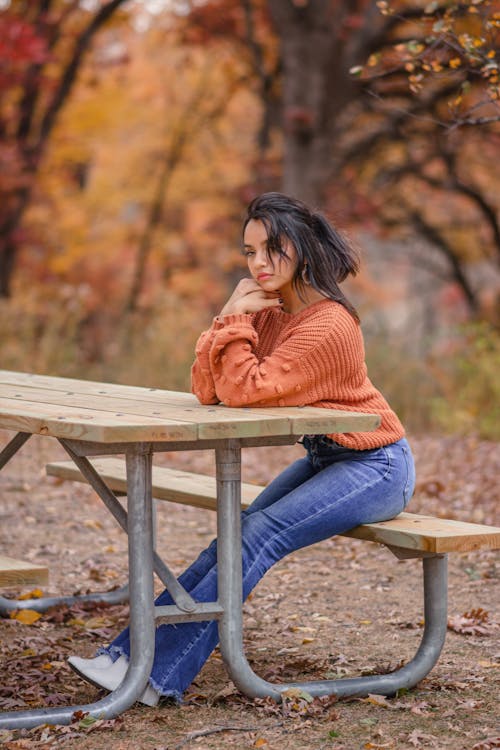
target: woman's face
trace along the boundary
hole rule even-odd
[[[268,237],[266,228],[262,221],[253,219],[248,222],[244,232],[244,252],[246,256],[249,270],[252,276],[265,291],[279,291],[284,295],[294,293],[292,282],[298,262],[296,250],[291,241],[285,241],[283,248],[287,256],[282,256],[275,251],[268,252]]]

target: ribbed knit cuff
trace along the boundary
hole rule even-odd
[[[219,330],[228,325],[252,325],[252,314],[228,314],[223,316],[216,316],[214,319],[214,326]]]

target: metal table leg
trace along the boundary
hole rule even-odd
[[[0,596],[0,616],[8,616],[12,612],[27,609],[32,609],[39,612],[44,612],[52,606],[71,605],[78,602],[102,602],[113,605],[128,601],[129,596],[127,584],[115,590],[107,592],[98,592],[84,595],[44,597],[27,599],[17,599]],[[18,433],[3,449],[0,453],[0,471],[7,462],[16,454],[32,435],[28,433]]]
[[[279,701],[281,693],[293,687],[303,689],[313,696],[329,695],[346,696],[362,696],[371,693],[392,695],[402,688],[411,688],[427,675],[439,658],[445,640],[447,625],[447,555],[434,555],[423,558],[425,626],[421,643],[415,657],[403,667],[389,674],[330,680],[309,681],[297,683],[273,684],[261,678],[250,668],[243,649],[241,522],[240,511],[240,451],[237,442],[228,440],[226,446],[216,452],[218,491],[218,596],[224,612],[219,621],[220,646],[222,657],[232,680],[242,692],[252,697],[270,696]]]
[[[0,596],[0,616],[7,616],[12,612],[24,609],[32,609],[38,612],[44,612],[53,606],[70,605],[81,602],[115,604],[127,602],[129,598],[129,589],[127,584],[115,590],[106,592],[95,592],[83,595],[45,597],[26,599],[13,599]],[[116,496],[105,483],[85,456],[79,455],[75,450],[74,441],[58,439],[64,448],[122,528],[126,531],[127,527],[127,513],[118,500]],[[193,613],[196,609],[196,603],[179,583],[171,571],[154,550],[153,554],[155,571],[169,591],[177,605],[182,611]],[[15,454],[31,435],[26,433],[19,433],[6,447],[0,454],[0,468]]]
[[[155,627],[153,589],[152,530],[151,476],[152,456],[147,447],[136,446],[127,456],[127,478],[129,490],[128,517],[130,604],[130,628],[131,656],[127,673],[120,686],[102,700],[90,704],[56,708],[0,713],[0,729],[7,728],[13,729],[34,727],[43,724],[70,724],[75,711],[87,712],[97,718],[114,718],[128,708],[142,695],[150,675],[154,656],[154,635]]]

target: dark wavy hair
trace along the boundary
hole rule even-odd
[[[292,282],[299,296],[303,301],[306,282],[325,296],[343,305],[358,322],[359,316],[338,285],[350,275],[355,275],[359,269],[359,256],[355,250],[321,213],[312,210],[303,202],[277,192],[268,192],[257,197],[249,204],[243,226],[243,233],[250,220],[261,220],[266,228],[268,239],[268,254],[272,261],[272,253],[277,253],[283,257],[287,257],[282,245],[285,237],[293,244],[297,254],[298,262]]]

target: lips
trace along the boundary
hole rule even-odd
[[[266,273],[262,273],[257,276],[257,280],[264,280],[271,277],[271,274]]]

